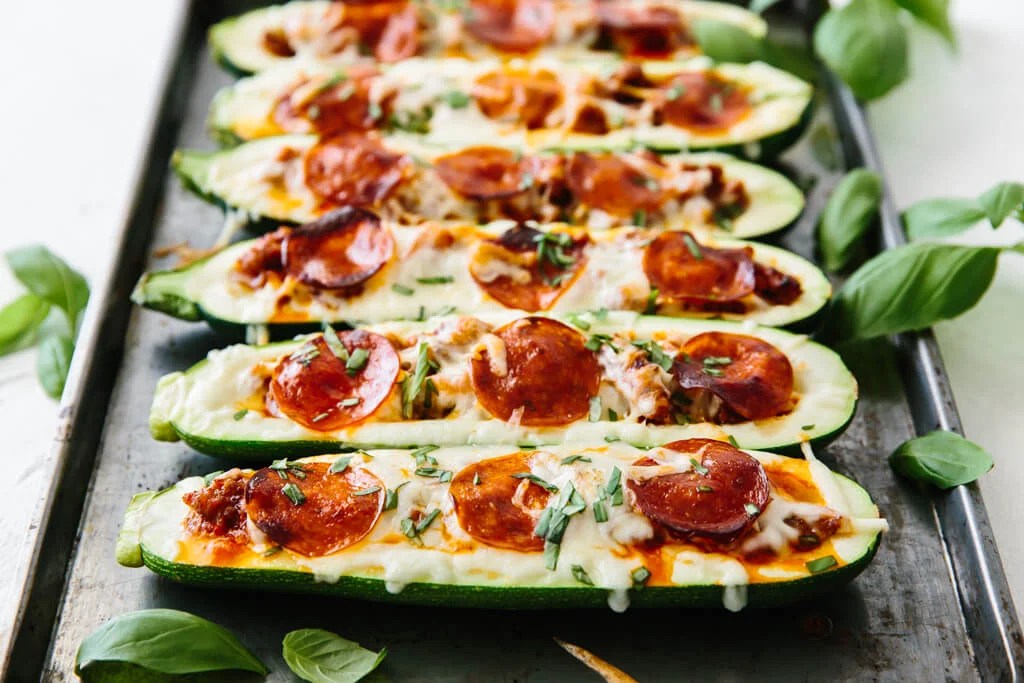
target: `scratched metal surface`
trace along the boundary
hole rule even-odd
[[[902,339],[897,346],[878,343],[848,358],[862,386],[857,417],[843,436],[818,455],[832,467],[855,478],[869,490],[892,525],[873,564],[853,584],[833,594],[784,609],[741,611],[610,611],[506,612],[414,608],[313,597],[200,590],[162,580],[141,569],[125,569],[114,562],[114,544],[124,509],[132,493],[163,487],[185,476],[221,469],[224,463],[194,453],[182,445],[153,442],[146,423],[150,396],[159,375],[188,366],[223,342],[207,329],[136,309],[129,318],[122,363],[108,362],[100,371],[117,374],[75,544],[42,543],[38,562],[58,564],[71,555],[63,596],[54,577],[41,573],[29,596],[6,672],[10,680],[73,681],[73,658],[80,640],[107,619],[131,610],[159,606],[189,610],[231,628],[273,670],[268,681],[294,681],[280,657],[280,638],[293,628],[322,626],[370,647],[390,649],[379,679],[402,681],[589,681],[596,678],[554,644],[552,635],[586,647],[643,681],[716,680],[930,680],[964,681],[1012,679],[1024,662],[1020,635],[980,497],[973,486],[938,496],[895,478],[884,458],[901,441],[937,425],[959,427],[931,336]],[[131,282],[149,248],[187,241],[196,247],[212,243],[223,224],[220,212],[186,193],[165,171],[170,139],[151,161],[151,173],[163,195],[152,215],[142,214],[126,234],[123,282]],[[161,129],[174,135],[177,146],[213,147],[205,133],[204,117],[213,92],[231,80],[209,60],[201,44],[202,26],[237,9],[222,3],[196,3],[203,8],[189,21]],[[839,177],[814,162],[806,141],[785,156],[788,171],[811,184],[807,212],[780,243],[806,256],[812,256],[812,228],[828,190]],[[836,125],[835,106],[847,163],[876,163],[860,112],[846,95],[822,97],[813,127]],[[77,504],[57,499],[52,508],[51,527],[76,525]],[[889,205],[882,242],[897,242]],[[126,300],[110,300],[110,309],[126,311]],[[51,633],[48,610],[59,610]],[[97,422],[74,428],[98,430]],[[61,537],[48,526],[47,537]]]

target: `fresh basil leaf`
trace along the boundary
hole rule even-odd
[[[264,675],[268,672],[265,666],[228,631],[219,625],[189,613],[167,609],[150,609],[133,612],[111,619],[83,640],[76,655],[75,673],[86,681],[131,680],[137,680],[126,676],[123,671],[137,667],[152,672],[166,674],[191,674],[215,671],[246,671]],[[124,668],[113,664],[124,664]]]
[[[782,0],[751,0],[749,4],[749,11],[760,14],[781,1]]]
[[[858,98],[865,101],[880,98],[909,77],[907,32],[900,20],[898,8],[891,0],[852,0],[846,6],[828,11],[818,22],[814,31],[813,42],[816,53],[851,88]]]
[[[971,227],[986,217],[986,212],[977,200],[958,198],[939,198],[920,201],[912,205],[904,212],[902,217],[906,233],[911,240],[946,237],[957,234]]]
[[[691,31],[702,52],[713,60],[722,62],[747,63],[760,59],[763,53],[763,40],[733,24],[709,19],[701,19],[692,22]]]
[[[940,488],[945,489],[974,481],[993,467],[993,461],[990,455],[978,445],[953,432],[939,430],[903,443],[890,455],[889,462],[894,470],[909,478],[930,483]]]
[[[808,82],[816,82],[819,77],[819,64],[809,47],[805,44],[793,42],[785,42],[772,38],[767,38],[762,40],[762,51],[761,60],[780,69],[791,73]]]
[[[858,168],[847,173],[832,192],[823,211],[818,228],[818,242],[825,268],[831,271],[839,271],[847,267],[864,252],[863,245],[864,236],[876,220],[882,195],[882,181],[878,174],[868,169]]]
[[[0,353],[5,353],[18,348],[26,342],[28,338],[32,337],[46,318],[51,308],[50,303],[31,293],[26,293],[0,309]]]
[[[386,648],[377,653],[366,649],[355,643],[342,638],[328,631],[317,629],[302,629],[288,633],[283,640],[283,656],[290,669],[303,680],[312,683],[354,683],[360,680],[376,669],[387,654]]]
[[[937,322],[956,317],[973,307],[988,289],[995,272],[1000,249],[995,247],[974,247],[928,242],[899,246],[883,252],[855,271],[835,296],[826,314],[822,332],[824,338],[831,341],[852,341],[930,327]]]
[[[37,372],[38,378],[43,388],[50,397],[59,400],[63,394],[74,350],[74,344],[70,338],[63,334],[52,334],[43,338],[37,352]]]
[[[978,203],[984,211],[993,227],[998,228],[1008,216],[1019,211],[1024,201],[1024,184],[1013,182],[1002,182],[984,193],[978,199]]]
[[[949,19],[949,0],[895,0],[901,7],[912,14],[923,23],[936,31],[947,40],[950,45],[955,45],[955,37]]]
[[[72,337],[77,330],[79,316],[86,306],[89,296],[89,288],[83,276],[69,267],[65,262],[41,245],[34,245],[13,250],[6,254],[7,261],[17,279],[32,293],[64,311],[67,317]]]

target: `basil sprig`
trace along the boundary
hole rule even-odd
[[[229,671],[245,671],[263,675],[269,671],[235,636],[219,625],[189,613],[167,609],[148,609],[129,613],[113,618],[83,640],[76,655],[75,673],[85,681],[139,680],[138,667],[150,673],[176,675]]]
[[[294,674],[304,681],[311,683],[354,683],[362,679],[378,667],[387,654],[386,647],[379,652],[368,650],[329,631],[317,629],[303,629],[289,632],[283,640],[282,645],[284,660]]]
[[[987,290],[993,278],[1001,249],[996,247],[979,247],[923,242],[898,247],[882,252],[855,271],[834,297],[826,314],[821,334],[826,341],[853,341],[927,328],[940,321],[957,317],[974,306]]]
[[[925,200],[915,203],[903,213],[903,222],[907,234],[911,240],[946,237],[960,233],[987,218],[993,228],[998,228],[1012,215],[1024,220],[1024,184],[1017,182],[1001,182],[976,198],[938,198]]]
[[[81,317],[89,298],[89,288],[83,276],[43,246],[36,245],[13,250],[6,254],[7,263],[16,277],[29,291],[0,310],[0,355],[23,348],[33,342],[38,335],[42,334],[37,360],[37,375],[45,391],[53,398],[60,398],[66,382]],[[53,308],[62,311],[63,324],[55,320],[53,325],[46,323]]]
[[[889,462],[894,470],[909,478],[929,483],[943,489],[947,489],[974,481],[993,467],[992,458],[984,449],[954,432],[939,430],[903,443],[890,455]]]
[[[852,0],[846,6],[828,11],[815,26],[813,42],[816,53],[853,91],[860,99],[869,100],[880,98],[909,77],[907,31],[900,19],[899,7],[891,0]]]
[[[882,181],[878,174],[868,169],[858,168],[847,173],[832,192],[823,211],[818,228],[818,242],[824,267],[830,271],[841,271],[863,255],[863,237],[876,220],[882,195]]]

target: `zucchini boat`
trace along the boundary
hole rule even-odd
[[[209,41],[215,58],[229,70],[241,74],[259,72],[296,58],[343,63],[373,58],[381,62],[396,62],[413,56],[490,58],[542,54],[562,59],[584,59],[612,53],[635,58],[679,58],[699,54],[699,49],[688,28],[693,21],[712,20],[731,24],[759,38],[766,34],[766,24],[757,14],[728,4],[712,2],[649,0],[626,3],[583,2],[576,0],[519,0],[515,1],[471,0],[467,3],[429,1],[379,0],[370,3],[296,2],[254,10],[221,22],[210,28]]]
[[[371,134],[346,134],[321,142],[314,136],[292,135],[267,138],[218,152],[178,151],[171,162],[186,187],[210,201],[241,213],[256,229],[274,229],[281,223],[306,223],[337,206],[354,205],[371,208],[393,221],[449,220],[484,223],[495,220],[565,221],[594,230],[637,224],[650,227],[683,228],[728,237],[744,238],[772,233],[791,224],[802,212],[805,200],[800,190],[781,174],[767,168],[717,153],[681,154],[652,159],[649,153],[559,153],[523,154],[515,150],[481,146],[445,152],[392,137],[383,139]]]
[[[531,149],[620,150],[642,147],[664,150],[729,149],[751,157],[771,157],[796,140],[809,114],[813,87],[793,75],[763,63],[714,65],[704,57],[684,62],[625,62],[612,59],[570,63],[544,58],[511,61],[419,58],[380,68],[363,65],[344,67],[298,61],[242,80],[218,92],[211,106],[210,127],[216,138],[227,143],[290,133],[317,133],[324,136],[353,131],[382,130],[416,137],[427,144],[453,149],[502,140],[504,145]]]
[[[838,434],[855,412],[857,382],[834,352],[801,336],[752,324],[678,319],[599,311],[565,318],[503,314],[435,317],[424,322],[392,322],[341,332],[328,328],[322,334],[264,346],[237,345],[214,351],[192,369],[163,376],[158,385],[150,413],[151,433],[159,440],[181,440],[209,455],[252,461],[334,452],[340,449],[435,445],[591,443],[622,441],[643,447],[696,436],[731,438],[746,448],[777,449]]]
[[[204,320],[243,339],[246,325],[270,325],[295,334],[297,326],[324,323],[355,325],[400,320],[420,320],[443,311],[472,315],[510,310],[568,312],[606,309],[656,313],[663,316],[747,320],[778,327],[803,320],[821,310],[831,294],[826,275],[804,259],[780,248],[733,240],[697,239],[687,232],[620,228],[590,234],[566,225],[462,225],[426,223],[409,227],[394,226],[365,210],[342,208],[298,229],[284,228],[258,239],[236,243],[200,261],[178,269],[144,274],[132,295],[136,303],[187,320]]]
[[[719,441],[694,438],[643,451],[620,443],[520,451],[505,446],[380,451],[280,461],[258,471],[238,470],[186,479],[162,491],[137,494],[131,501],[117,545],[117,560],[126,567],[144,566],[176,582],[222,587],[309,592],[371,600],[457,607],[502,608],[644,607],[774,606],[801,600],[849,582],[868,565],[887,526],[865,489],[816,461],[741,450]]]

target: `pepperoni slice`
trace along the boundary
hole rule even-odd
[[[379,61],[386,63],[394,63],[413,56],[419,52],[420,46],[420,34],[419,21],[415,7],[406,1],[404,9],[390,17],[374,47],[374,54]]]
[[[751,106],[747,96],[742,89],[714,74],[703,72],[684,72],[675,77],[665,86],[664,121],[670,125],[699,132],[713,132],[727,129],[750,113]]]
[[[597,3],[600,34],[599,43],[609,43],[618,52],[627,57],[658,58],[668,57],[684,46],[694,44],[687,31],[683,18],[677,10],[671,7],[646,3],[638,4],[614,0]]]
[[[770,266],[755,263],[755,289],[758,296],[770,303],[776,305],[789,305],[796,301],[802,294],[802,287],[799,280]]]
[[[562,85],[556,75],[546,70],[515,70],[506,68],[484,74],[477,79],[472,88],[471,94],[483,114],[489,118],[520,123],[530,129],[543,128],[547,118],[562,102]]]
[[[628,160],[622,156],[610,154],[597,155],[581,152],[571,155],[566,170],[568,185],[578,202],[619,217],[628,217],[639,211],[653,212],[658,210],[670,197],[670,191],[660,179],[661,166],[633,156]]]
[[[735,249],[716,249],[700,245],[689,232],[667,231],[659,234],[645,249],[643,260],[644,271],[653,287],[657,288],[659,295],[674,299],[730,301],[739,299],[752,293],[755,288],[755,268],[750,247]]]
[[[267,274],[273,272],[279,272],[283,269],[282,256],[282,246],[286,236],[291,233],[291,228],[283,227],[275,231],[265,235],[255,241],[240,257],[236,263],[234,273],[237,279],[254,289],[263,286],[267,279]]]
[[[419,47],[419,35],[418,16],[415,8],[409,0],[349,0],[343,4],[343,14],[340,26],[353,28],[358,34],[361,46],[371,50],[378,60],[384,62],[394,62],[415,55]]]
[[[331,431],[358,423],[373,414],[390,395],[396,382],[400,366],[399,357],[390,342],[383,336],[362,330],[336,332],[350,359],[359,348],[369,355],[360,368],[347,367],[321,335],[307,342],[295,352],[283,358],[274,370],[267,399],[271,413],[281,413],[312,430]]]
[[[595,354],[585,348],[585,340],[581,334],[563,323],[545,317],[527,317],[510,322],[492,333],[502,342],[505,359],[492,358],[486,346],[471,361],[471,379],[476,396],[487,412],[507,422],[517,413],[520,424],[530,426],[561,426],[580,419],[588,413],[590,398],[597,394],[601,373]]]
[[[575,238],[568,233],[554,232],[544,233],[528,227],[520,226],[506,231],[498,239],[481,242],[472,255],[469,270],[475,282],[491,297],[506,307],[532,312],[549,309],[573,283],[586,264],[586,246],[589,241],[585,233]]]
[[[720,332],[708,332],[694,336],[683,345],[673,364],[673,373],[684,392],[694,398],[694,392],[708,391],[722,400],[727,407],[744,419],[751,420],[770,418],[788,411],[792,406],[793,372],[787,356],[767,342],[750,336]]]
[[[393,152],[384,147],[376,136],[371,136],[349,133],[321,141],[308,152],[305,161],[306,184],[328,205],[341,206],[351,205],[362,206],[379,204],[392,194],[411,168],[411,161],[408,156]]]
[[[317,84],[303,82],[280,97],[272,113],[272,120],[286,132],[303,133],[308,132],[310,126],[324,137],[347,132],[372,130],[378,127],[379,113],[371,106],[370,93],[372,78],[377,73],[373,68],[353,68],[348,70],[344,76],[340,75]]]
[[[466,15],[465,29],[476,39],[502,51],[516,53],[528,53],[538,48],[552,37],[555,25],[555,13],[550,0],[471,0]]]
[[[394,240],[377,215],[359,208],[343,207],[286,234],[281,246],[281,262],[285,273],[305,284],[316,288],[331,289],[347,288],[365,282],[383,267],[391,258],[394,252]]]
[[[325,556],[357,543],[371,531],[380,515],[385,497],[385,487],[377,477],[360,468],[350,466],[340,473],[330,473],[330,463],[292,463],[291,467],[263,468],[253,474],[246,489],[246,507],[249,518],[273,542],[292,551],[310,557]]]
[[[248,534],[246,528],[246,514],[243,502],[247,483],[239,470],[235,470],[215,479],[202,490],[186,493],[182,498],[190,510],[186,523],[186,529],[194,534],[217,537],[226,537],[238,543],[248,542]]]
[[[475,540],[490,546],[526,552],[537,552],[543,550],[544,540],[534,535],[534,529],[541,513],[548,503],[551,493],[537,483],[511,475],[529,471],[533,453],[519,452],[508,455],[488,459],[469,465],[457,473],[451,482],[449,490],[460,527]]]
[[[479,146],[468,148],[437,158],[434,163],[434,168],[443,182],[456,192],[469,198],[479,200],[505,199],[526,191],[532,183],[536,172],[532,158],[526,157],[515,151],[498,147]]]
[[[678,534],[690,537],[701,537],[727,544],[747,531],[770,500],[770,484],[762,464],[750,455],[726,443],[708,439],[689,439],[666,444],[664,448],[690,455],[702,465],[689,471],[656,476],[648,479],[627,479],[627,486],[634,493],[636,505],[644,515]],[[656,464],[651,458],[645,458],[633,464],[642,466]]]

